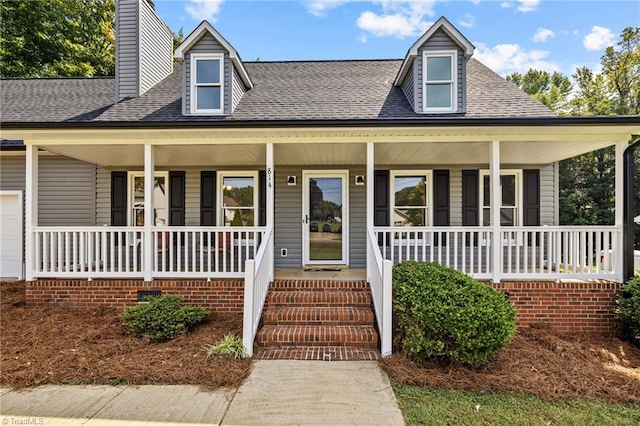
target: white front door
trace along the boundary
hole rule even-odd
[[[303,171],[303,224],[302,228],[303,246],[303,261],[305,265],[321,264],[330,265],[348,264],[348,170],[331,171]]]
[[[0,240],[0,278],[8,278],[23,279],[23,218],[22,191],[0,191],[0,234],[2,237]]]

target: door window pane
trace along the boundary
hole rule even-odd
[[[309,240],[309,261],[343,261],[343,253],[342,221],[343,191],[343,179],[339,177],[318,177],[309,179],[309,186],[308,190],[309,198],[309,217],[307,221]]]

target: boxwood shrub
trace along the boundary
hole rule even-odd
[[[153,342],[160,342],[173,339],[183,332],[192,328],[206,317],[209,312],[206,308],[200,307],[184,306],[182,296],[166,295],[159,297],[152,297],[145,299],[146,303],[124,308],[123,317],[125,327],[137,336],[146,338]]]
[[[623,338],[637,345],[640,345],[640,275],[637,275],[622,286],[622,294],[618,302],[617,312],[622,324],[623,332]]]
[[[462,363],[477,367],[487,363],[490,355],[496,350],[507,344],[514,336],[516,329],[516,310],[502,293],[458,271],[433,263],[409,261],[396,265],[393,270],[393,286],[395,293],[393,305],[395,315],[397,319],[397,328],[394,340],[396,347],[408,357],[420,362],[430,359],[443,359]]]

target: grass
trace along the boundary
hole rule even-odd
[[[458,426],[473,425],[589,425],[640,425],[640,406],[632,404],[615,404],[593,399],[575,398],[554,402],[546,402],[532,396],[499,394],[481,394],[452,390],[435,390],[412,386],[394,384],[393,387],[407,425],[454,425]]]

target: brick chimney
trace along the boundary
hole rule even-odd
[[[173,35],[171,31],[156,13],[152,0],[116,0],[116,19],[115,23],[116,39],[116,47],[115,51],[116,61],[116,102],[126,98],[140,96],[172,73],[173,65]]]

